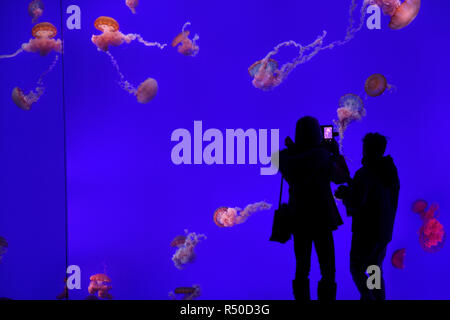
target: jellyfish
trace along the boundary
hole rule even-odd
[[[153,47],[155,46],[163,50],[167,44],[161,44],[157,42],[149,42],[143,39],[142,35],[136,34],[128,34],[126,35],[119,31],[119,26],[118,22],[114,19],[110,17],[105,16],[101,16],[95,20],[94,24],[95,28],[103,33],[99,35],[93,35],[91,40],[97,47],[101,51],[108,51],[110,46],[120,46],[125,42],[129,44],[131,41],[137,40],[146,46]]]
[[[391,258],[391,262],[394,267],[398,269],[404,269],[405,267],[404,261],[406,253],[406,249],[404,248],[395,250]]]
[[[62,43],[60,39],[56,40],[52,38],[56,37],[57,31],[56,27],[52,24],[47,22],[43,22],[36,25],[32,28],[32,34],[33,38],[27,43],[23,43],[19,49],[15,53],[8,55],[0,55],[0,59],[11,58],[15,57],[24,51],[29,52],[39,52],[41,56],[47,56],[52,50],[60,54],[62,50]]]
[[[176,36],[172,42],[172,47],[177,47],[178,52],[186,56],[190,56],[194,57],[198,54],[199,50],[199,47],[196,42],[199,40],[199,35],[195,34],[192,40],[187,37],[190,35],[190,31],[186,31],[185,29],[191,24],[190,22],[186,22],[183,26],[182,28],[182,32]]]
[[[208,238],[203,234],[197,234],[194,232],[189,233],[188,230],[185,230],[185,234],[186,234],[184,243],[178,242],[177,249],[175,253],[172,258],[172,260],[176,268],[182,270],[187,263],[194,263],[196,256],[195,252],[195,248],[201,240]],[[179,236],[175,239],[182,239],[183,236]],[[171,244],[172,248],[174,246]]]
[[[8,242],[4,237],[0,236],[0,263],[2,259],[4,254],[7,252],[8,246]]]
[[[413,203],[411,208],[412,212],[413,212],[420,215],[421,217],[425,215],[426,210],[428,206],[428,204],[426,200],[420,199],[418,200],[417,200]]]
[[[387,90],[388,90],[392,89],[392,85],[389,84],[383,74],[374,74],[367,78],[367,79],[365,83],[365,91],[368,95],[372,97],[376,97],[381,95]]]
[[[139,3],[139,0],[126,0],[126,4],[129,8],[133,14],[136,14],[136,10],[135,10]]]
[[[368,2],[364,2],[361,8],[361,15],[359,24],[356,24],[353,17],[357,4],[357,0],[352,0],[349,11],[349,22],[344,40],[338,40],[324,46],[324,40],[327,34],[326,30],[320,35],[311,44],[304,46],[292,40],[280,43],[262,59],[253,64],[249,69],[250,75],[253,79],[252,83],[254,87],[266,91],[273,89],[281,84],[296,67],[309,61],[321,51],[334,48],[346,44],[354,38],[356,33],[362,29],[365,21],[366,9],[369,4]],[[292,60],[284,64],[280,67],[275,63],[273,58],[283,47],[293,47],[298,49],[298,55]],[[252,71],[255,66],[261,65],[256,72]]]
[[[428,203],[424,200],[420,199],[414,202],[412,206],[412,211],[415,213],[419,214],[422,220],[426,221],[427,220],[433,218],[437,218],[438,216],[439,209],[439,205],[435,203],[434,203],[429,206],[428,207]]]
[[[366,111],[362,99],[358,95],[352,94],[346,94],[340,98],[339,104],[339,108],[337,110],[338,117],[338,121],[334,121],[337,128],[339,132],[340,138],[339,144],[340,144],[341,153],[343,148],[342,142],[344,138],[344,134],[349,124],[355,121],[359,121],[366,115]]]
[[[191,287],[180,287],[175,289],[174,292],[169,292],[169,297],[173,300],[193,300],[200,296],[201,294],[201,289],[200,285],[194,285]],[[177,299],[177,297],[181,297],[181,299]]]
[[[28,8],[28,12],[29,14],[32,18],[32,23],[34,23],[42,16],[44,8],[44,5],[42,1],[40,0],[34,0],[29,4]]]
[[[147,46],[155,46],[163,50],[166,44],[161,44],[157,42],[149,42],[143,39],[141,35],[137,34],[124,34],[119,31],[119,25],[114,18],[102,16],[95,20],[94,26],[99,30],[103,32],[101,35],[92,35],[92,42],[97,46],[98,50],[106,53],[109,57],[119,76],[119,83],[120,87],[132,95],[136,96],[138,102],[144,104],[150,102],[156,95],[158,91],[158,85],[156,80],[152,78],[148,78],[140,84],[137,88],[127,80],[120,70],[119,64],[109,50],[109,46],[118,46],[124,43],[124,42],[129,43],[132,41],[137,40]]]
[[[152,78],[148,78],[148,79],[141,83],[136,92],[136,95],[138,102],[144,104],[149,102],[156,96],[158,89],[158,85],[156,80]]]
[[[38,101],[45,91],[44,79],[46,75],[52,71],[56,65],[60,56],[56,55],[54,59],[52,64],[41,74],[36,84],[36,88],[32,90],[26,95],[23,90],[19,87],[15,87],[12,92],[12,99],[15,104],[21,109],[27,111],[31,110],[31,106]]]
[[[424,251],[432,253],[439,251],[443,247],[445,240],[445,233],[444,226],[435,218],[430,218],[424,222],[423,226],[419,229],[419,241],[421,246]]]
[[[384,14],[390,16],[391,18],[389,25],[390,28],[394,30],[398,30],[402,29],[410,24],[417,16],[419,12],[421,4],[421,0],[406,0],[402,3],[398,0],[364,0],[369,4],[376,5],[382,9]]]
[[[269,90],[277,86],[281,83],[282,79],[280,71],[278,69],[278,61],[271,59],[261,60],[256,62],[251,66],[250,66],[248,70],[249,74],[254,78],[252,82],[255,87],[264,90]]]
[[[112,289],[111,283],[111,279],[105,274],[96,274],[90,277],[90,283],[88,289],[89,294],[92,295],[98,294],[98,298],[105,299],[112,299],[112,295],[108,291]]]
[[[247,221],[248,218],[254,213],[258,211],[267,210],[271,208],[271,204],[264,201],[263,201],[247,205],[243,210],[239,208],[235,208],[221,207],[217,209],[214,213],[213,219],[217,226],[222,227],[232,227],[238,224],[241,224]]]
[[[130,94],[134,95],[139,103],[145,104],[151,101],[156,95],[158,91],[158,85],[156,80],[152,78],[148,78],[143,82],[137,88],[127,80],[120,70],[119,64],[110,52],[106,50],[106,54],[110,57],[111,62],[115,68],[119,76],[119,86]]]
[[[23,49],[28,52],[39,52],[41,56],[46,56],[52,51],[60,53],[62,49],[62,43],[60,39],[57,40],[53,39],[57,34],[57,30],[55,26],[48,22],[44,22],[36,25],[32,28],[32,34],[34,38],[27,43],[22,45]]]

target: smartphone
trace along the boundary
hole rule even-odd
[[[333,131],[333,126],[325,125],[327,126],[322,126],[323,134],[324,139],[327,140],[332,140],[334,136]]]

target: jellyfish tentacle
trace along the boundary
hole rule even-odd
[[[349,10],[349,21],[344,40],[337,40],[325,46],[323,44],[324,39],[328,33],[325,31],[313,42],[307,46],[303,46],[293,40],[281,43],[266,55],[263,61],[277,54],[280,48],[287,46],[294,46],[299,48],[298,56],[296,57],[290,62],[285,63],[280,69],[273,71],[267,71],[264,67],[260,68],[258,73],[254,75],[253,85],[258,88],[264,90],[273,89],[282,83],[287,77],[298,65],[303,64],[309,61],[320,52],[327,49],[333,49],[334,47],[344,45],[355,37],[355,34],[361,30],[364,24],[368,2],[367,1],[363,2],[361,9],[361,16],[359,24],[355,25],[354,13],[357,7],[357,0],[352,0]]]
[[[166,44],[162,44],[158,42],[150,42],[145,40],[141,35],[137,34],[129,34],[125,36],[125,39],[129,42],[136,40],[144,45],[149,47],[153,47],[155,46],[162,50],[163,49],[168,45]]]
[[[119,82],[120,87],[129,93],[135,95],[137,91],[137,90],[131,83],[127,81],[125,77],[120,70],[119,65],[117,61],[114,57],[109,51],[105,51],[108,56],[109,56],[111,61],[117,72],[120,78]]]
[[[0,55],[0,59],[11,58],[15,57],[24,51],[24,50],[25,49],[22,48],[18,49],[15,53],[8,55]]]

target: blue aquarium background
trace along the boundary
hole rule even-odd
[[[17,108],[10,97],[13,87],[32,89],[39,75],[51,63],[54,53],[46,57],[26,52],[14,58],[0,60],[0,124],[1,136],[0,235],[8,239],[9,247],[0,264],[0,296],[15,299],[54,299],[63,290],[66,264],[81,267],[82,289],[70,291],[70,299],[84,299],[88,294],[89,276],[96,273],[107,273],[112,280],[111,294],[117,299],[169,299],[168,292],[178,287],[199,284],[202,289],[201,299],[292,299],[291,281],[294,277],[295,263],[292,240],[285,245],[269,242],[274,210],[255,213],[246,223],[230,228],[218,228],[213,221],[213,212],[221,206],[238,207],[264,200],[277,206],[280,176],[261,176],[260,165],[174,165],[171,160],[172,132],[181,127],[193,132],[194,121],[203,121],[203,129],[280,129],[280,146],[287,135],[293,136],[297,119],[305,115],[316,116],[323,125],[333,123],[340,96],[349,93],[364,95],[364,82],[372,73],[382,73],[395,88],[392,93],[365,100],[367,115],[362,121],[351,124],[344,140],[344,150],[352,175],[360,166],[363,136],[369,132],[378,132],[389,137],[387,153],[393,156],[399,170],[401,189],[393,240],[389,245],[384,267],[388,299],[450,299],[449,252],[447,245],[437,253],[423,252],[417,236],[422,221],[410,208],[417,198],[440,204],[440,223],[450,229],[449,164],[450,117],[448,98],[450,64],[448,60],[450,29],[448,1],[423,1],[417,20],[401,31],[389,30],[387,16],[382,16],[382,30],[369,30],[365,27],[347,45],[321,52],[309,62],[299,66],[276,90],[265,92],[253,87],[247,70],[250,65],[261,59],[279,42],[290,40],[309,45],[324,29],[328,32],[325,43],[345,38],[350,1],[296,1],[292,0],[242,1],[141,1],[134,16],[126,6],[125,0],[65,1],[44,0],[45,12],[38,22],[47,21],[57,26],[59,39],[63,27],[64,57],[45,79],[46,92],[29,113]],[[200,53],[195,57],[183,56],[170,46],[162,50],[135,42],[110,49],[127,80],[137,85],[149,77],[155,78],[160,86],[157,96],[149,104],[140,104],[117,84],[119,78],[108,57],[91,42],[91,35],[101,33],[93,27],[98,16],[110,16],[117,20],[123,33],[140,33],[146,40],[170,43],[186,21],[191,21],[190,32],[199,34]],[[32,23],[27,11],[28,1],[0,1],[2,37],[0,55],[12,53],[31,38]],[[360,299],[349,272],[351,220],[339,202],[344,224],[335,234],[338,299]],[[197,260],[178,271],[171,259],[175,249],[169,245],[175,236],[183,234],[185,229],[208,236],[196,248]],[[81,9],[81,30],[68,30],[66,8],[77,4]],[[392,252],[406,247],[405,269],[395,269],[390,262]],[[314,252],[310,279],[313,299],[320,276],[317,259]],[[286,49],[277,57],[284,62],[295,56],[296,50]]]

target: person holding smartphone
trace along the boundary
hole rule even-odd
[[[292,231],[294,239],[294,248],[296,259],[296,275],[293,281],[293,292],[296,300],[310,300],[310,286],[309,277],[311,262],[312,245],[314,244],[320,265],[321,277],[318,286],[318,300],[336,300],[337,285],[335,281],[335,256],[334,241],[332,232],[343,224],[332,193],[330,183],[342,184],[349,181],[350,176],[344,157],[339,154],[339,147],[333,136],[324,139],[324,135],[317,119],[307,116],[298,120],[296,127],[295,142],[288,136],[285,141],[286,149],[280,151],[280,172],[289,185],[289,200],[288,204],[292,219]]]

